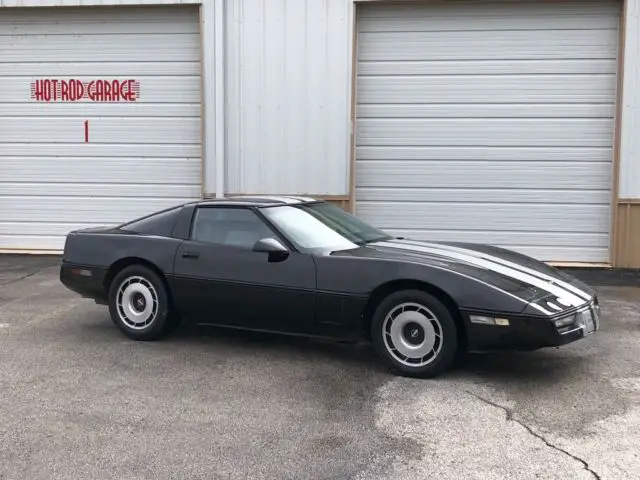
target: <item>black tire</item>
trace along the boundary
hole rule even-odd
[[[450,368],[454,363],[458,349],[458,333],[456,324],[449,309],[435,297],[421,290],[405,290],[391,293],[379,304],[374,313],[371,324],[371,336],[374,349],[384,364],[399,375],[417,378],[433,378]],[[420,359],[413,359],[394,348],[394,337],[399,342],[404,339],[404,344],[427,353]],[[405,312],[399,313],[402,305]],[[395,322],[393,335],[391,328]],[[440,338],[432,333],[440,333]]]
[[[109,291],[109,309],[112,320],[119,329],[128,337],[135,340],[148,341],[160,339],[173,330],[179,322],[179,318],[172,309],[168,291],[164,280],[156,273],[148,267],[141,265],[132,265],[125,268],[117,274],[111,283]],[[145,308],[139,307],[139,312],[126,309],[125,305],[132,305],[143,296],[142,304],[136,303],[136,307],[143,304]],[[135,298],[128,294],[122,294],[126,289],[125,284],[133,285],[129,291],[136,291]],[[137,324],[126,313],[140,313],[140,318],[135,320],[141,322]],[[147,305],[152,309],[145,315]],[[124,299],[131,298],[131,302],[122,301]]]

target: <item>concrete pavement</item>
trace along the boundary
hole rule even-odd
[[[123,337],[111,322],[106,309],[66,291],[58,282],[56,257],[0,257],[0,479],[243,479],[530,479],[631,479],[640,477],[640,288],[603,286],[600,291],[603,314],[602,331],[587,340],[561,348],[528,353],[473,356],[465,366],[435,380],[423,381],[396,377],[383,370],[367,346],[352,347],[266,335],[227,332],[222,330],[182,329],[165,341],[154,343],[133,342]]]

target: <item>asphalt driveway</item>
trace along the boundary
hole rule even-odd
[[[141,343],[128,340],[111,323],[106,309],[79,298],[59,285],[55,257],[0,257],[0,480],[13,479],[363,479],[626,479],[640,478],[640,288],[607,286],[599,288],[603,313],[602,330],[595,336],[567,347],[524,354],[473,356],[467,365],[436,380],[423,381],[394,377],[381,367],[367,346],[352,347],[259,334],[233,333],[221,330],[183,329],[163,342]]]

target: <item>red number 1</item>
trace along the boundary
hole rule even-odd
[[[86,120],[84,122],[84,133],[85,143],[88,143],[89,139],[89,122],[90,121]]]

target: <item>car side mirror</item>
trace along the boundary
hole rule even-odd
[[[269,261],[281,261],[286,259],[289,255],[289,251],[281,242],[276,239],[272,238],[264,238],[259,240],[254,244],[253,249],[254,252],[259,252],[268,253]]]

